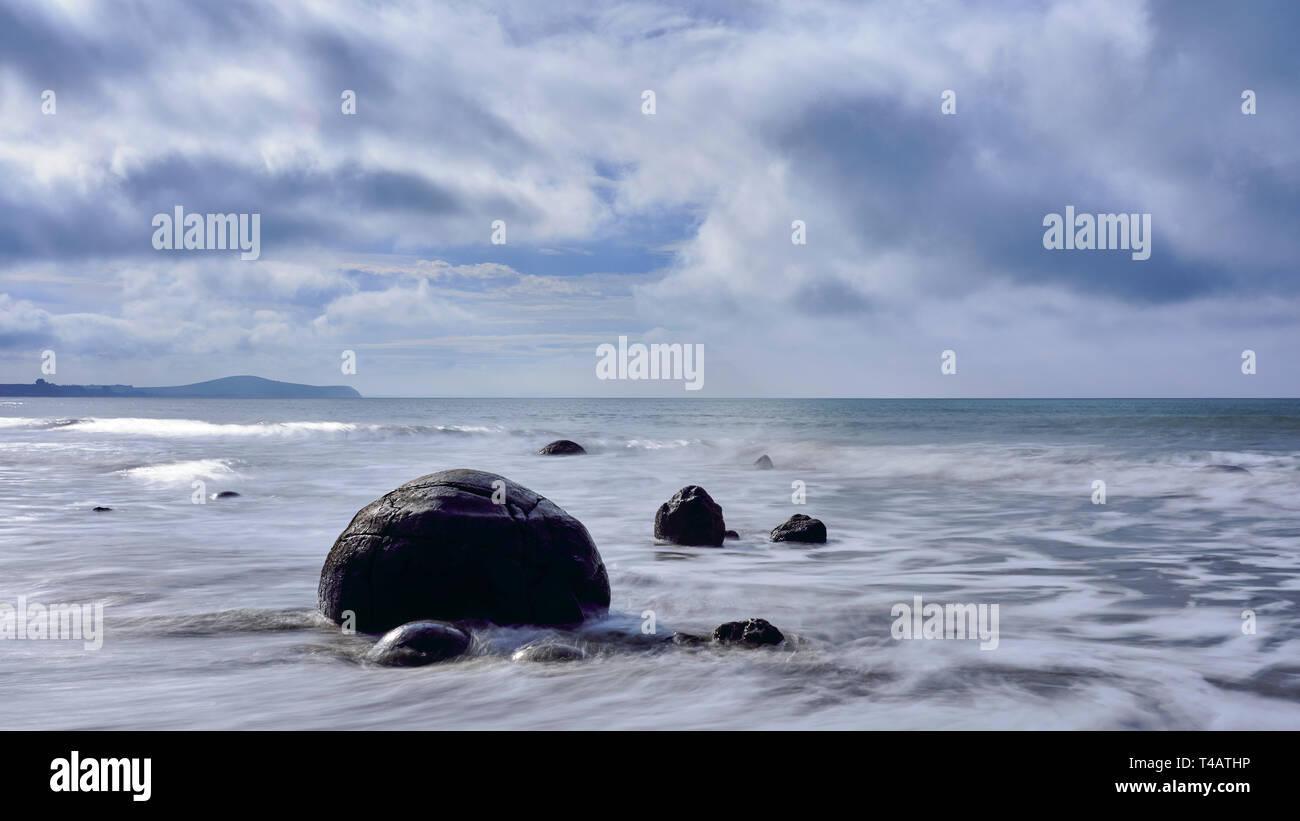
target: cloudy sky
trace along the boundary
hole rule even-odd
[[[367,395],[978,396],[1300,396],[1300,6],[1287,2],[757,2],[336,3],[320,2],[107,3],[6,0],[0,21],[0,382],[28,382],[40,375],[42,350],[55,350],[59,383],[176,384],[241,373],[319,384],[351,384]],[[618,338],[705,345],[705,388],[596,380],[596,346]],[[154,250],[152,218],[179,205],[189,212],[260,213],[261,258],[243,262],[235,252]],[[1119,251],[1045,251],[1043,218],[1072,204],[1081,212],[1151,213],[1151,259]],[[940,374],[941,351],[956,351],[957,375]],[[1242,350],[1256,351],[1258,374],[1241,374]],[[356,351],[357,374],[341,374],[342,351]],[[1255,91],[1257,114],[1242,114],[1242,90]],[[792,221],[805,221],[807,244],[791,243]],[[491,243],[493,220],[506,222],[506,244]],[[343,91],[356,92],[356,115],[342,113]],[[940,111],[946,89],[955,92],[956,114]],[[43,91],[54,91],[55,113],[42,113]],[[654,91],[654,114],[644,113],[643,91]]]

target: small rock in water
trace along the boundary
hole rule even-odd
[[[724,538],[729,539],[740,539],[739,535],[736,531],[732,530],[727,530],[724,534]]]
[[[233,491],[221,491],[212,495],[212,499],[232,498],[241,497],[240,493]]]
[[[570,645],[548,641],[531,644],[521,647],[512,653],[511,660],[515,662],[535,662],[542,663],[572,661],[585,659],[588,655],[580,648]]]
[[[92,510],[92,512],[109,512],[113,510],[111,507],[103,506],[95,506]]]
[[[697,646],[706,643],[708,639],[702,636],[678,632],[674,632],[671,637],[672,643],[681,646]]]
[[[688,546],[720,546],[724,540],[725,526],[721,508],[702,487],[691,485],[681,489],[658,509],[655,520],[654,538]]]
[[[768,455],[764,454],[757,459],[754,463],[754,465],[757,469],[768,470],[774,468],[774,464]]]
[[[546,445],[537,452],[543,455],[582,455],[588,452],[579,444],[570,440],[556,440]]]
[[[1249,473],[1250,471],[1244,467],[1228,464],[1213,464],[1205,466],[1205,469],[1223,472],[1232,472]]]
[[[782,643],[785,637],[778,629],[764,619],[752,618],[742,622],[730,622],[722,624],[713,631],[712,640],[721,644],[758,646],[763,645],[774,645]]]
[[[470,636],[464,631],[449,623],[437,621],[415,621],[396,627],[385,634],[367,654],[367,661],[390,666],[419,666],[441,661],[461,655],[467,650],[470,644]]]
[[[825,525],[820,520],[809,517],[803,514],[795,514],[788,520],[771,531],[771,540],[778,542],[785,541],[807,543],[825,543],[827,539],[827,533]]]

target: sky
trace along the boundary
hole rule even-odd
[[[0,382],[173,385],[236,374],[354,387],[367,396],[865,396],[869,397],[1300,396],[1300,48],[1300,5],[1288,2],[675,2],[338,3],[315,1],[143,3],[5,0],[0,22]],[[155,249],[153,217],[179,206],[189,213],[260,214],[260,257],[246,261],[233,251]],[[1151,214],[1150,259],[1121,250],[1047,250],[1043,218],[1070,206],[1080,213]],[[703,389],[686,392],[683,380],[599,380],[597,347],[637,341],[704,346]],[[1242,373],[1245,350],[1255,352],[1255,374]],[[1243,113],[1243,91],[1253,91],[1255,114]]]

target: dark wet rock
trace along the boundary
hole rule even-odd
[[[213,499],[233,498],[241,497],[240,493],[233,491],[221,491],[214,494]]]
[[[113,510],[111,507],[103,506],[95,506],[92,510],[92,512],[110,512]]]
[[[696,646],[701,645],[710,640],[706,637],[692,634],[678,632],[674,632],[670,639],[673,644],[681,646]]]
[[[386,633],[371,649],[366,656],[367,661],[390,666],[418,666],[438,662],[461,655],[469,648],[471,641],[469,634],[453,625],[438,621],[414,621],[395,628]]]
[[[580,455],[588,453],[582,446],[577,443],[570,440],[556,440],[546,445],[538,451],[539,454],[546,455]]]
[[[517,649],[511,656],[511,660],[515,662],[523,662],[544,663],[573,661],[585,659],[587,655],[583,650],[575,646],[561,643],[547,641],[526,645]]]
[[[785,637],[778,629],[764,619],[752,618],[742,622],[730,622],[722,624],[713,631],[712,640],[721,644],[736,645],[774,645],[782,643]]]
[[[658,509],[655,520],[654,538],[683,545],[708,546],[721,546],[724,537],[725,525],[721,508],[702,487],[691,485],[681,489]]]
[[[771,531],[771,540],[778,542],[825,543],[827,539],[827,533],[825,525],[821,521],[802,514],[794,514],[791,518]]]
[[[739,535],[736,531],[732,530],[726,530],[724,534],[724,539],[740,539]]]
[[[754,463],[754,467],[758,469],[765,470],[773,469],[774,465],[772,461],[768,455],[764,454],[757,459]]]
[[[1244,467],[1228,464],[1213,464],[1205,466],[1205,469],[1222,472],[1245,473],[1250,473],[1250,471]]]
[[[585,527],[551,501],[499,475],[461,468],[427,475],[402,485],[359,511],[335,542],[322,568],[318,594],[319,611],[336,623],[342,623],[345,610],[354,613],[356,630],[379,633],[410,621],[431,619],[449,621],[480,620],[502,624],[575,624],[607,612],[610,600],[608,577],[602,559]],[[502,498],[494,483],[505,492],[503,505],[492,500]]]

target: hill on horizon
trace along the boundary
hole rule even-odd
[[[178,386],[148,387],[137,388],[130,385],[59,385],[40,379],[31,384],[0,384],[0,396],[84,396],[182,398],[361,398],[361,393],[349,386],[318,386],[273,380],[251,375],[238,375]]]
[[[231,398],[358,398],[362,395],[351,386],[318,386],[272,380],[252,375],[237,375],[179,386],[138,388],[143,394],[160,397]]]

